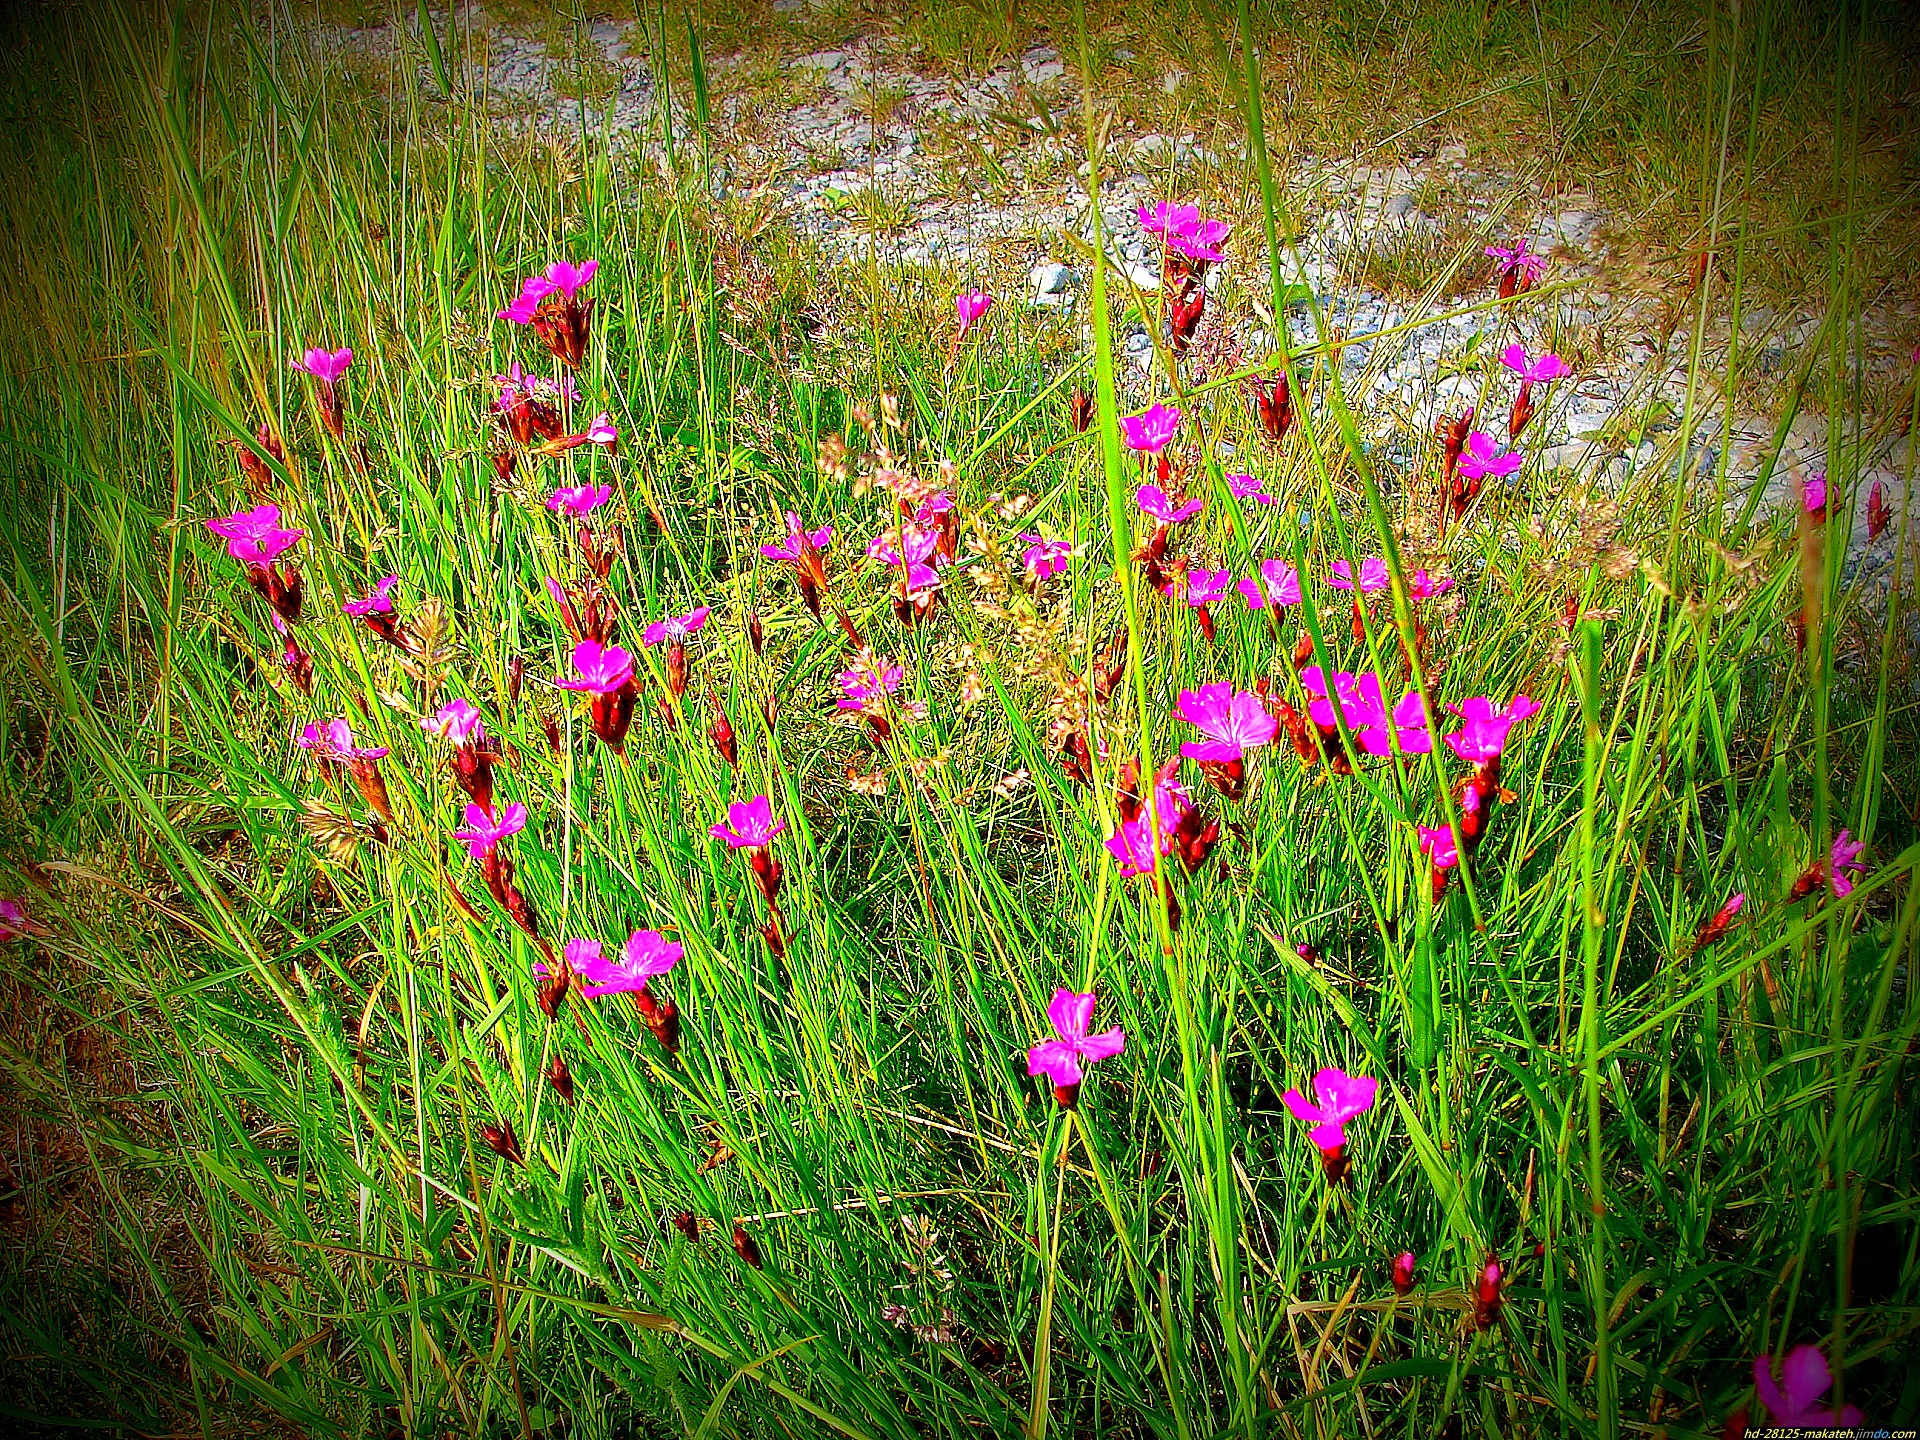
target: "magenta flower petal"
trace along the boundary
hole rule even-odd
[[[548,265],[544,274],[545,283],[550,287],[547,293],[563,290],[570,300],[578,291],[590,282],[597,270],[597,259],[590,259],[578,264],[564,261],[558,261]]]
[[[769,797],[761,795],[744,802],[734,802],[729,805],[727,822],[714,824],[710,829],[711,836],[726,841],[730,848],[758,848],[766,845],[786,829],[786,821],[774,819]]]
[[[1033,1076],[1046,1076],[1054,1085],[1065,1088],[1082,1083],[1083,1075],[1075,1047],[1064,1039],[1039,1042],[1028,1051],[1028,1075]]]
[[[1204,508],[1204,500],[1194,499],[1177,506],[1159,485],[1148,484],[1140,486],[1136,493],[1136,502],[1141,510],[1150,516],[1167,524],[1179,523],[1201,512]]]
[[[549,497],[546,502],[549,509],[575,519],[583,517],[608,501],[611,495],[611,487],[603,483],[559,487]]]
[[[964,336],[980,318],[984,316],[993,303],[993,297],[985,291],[974,290],[960,293],[955,302],[959,327],[958,336]]]
[[[1285,607],[1300,603],[1302,596],[1300,581],[1296,569],[1278,558],[1259,562],[1258,577],[1249,576],[1239,581],[1237,587],[1251,610],[1265,609],[1269,604]]]
[[[343,376],[353,359],[353,351],[347,347],[333,352],[321,347],[313,347],[306,350],[300,358],[290,361],[290,367],[305,372],[324,385],[334,385]]]
[[[618,646],[603,646],[588,639],[576,645],[571,655],[577,677],[569,679],[558,679],[554,682],[558,687],[578,692],[607,695],[618,693],[634,681],[634,663],[631,654]]]
[[[1122,417],[1121,423],[1126,443],[1132,450],[1158,454],[1171,441],[1179,426],[1182,412],[1178,408],[1165,406],[1157,402],[1141,415]]]

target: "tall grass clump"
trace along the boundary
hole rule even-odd
[[[1472,315],[1477,406],[1439,419],[1404,466],[1374,441],[1353,345],[1287,277],[1291,198],[1267,147],[1275,85],[1245,3],[1214,30],[1245,123],[1258,226],[1232,229],[1171,196],[1146,218],[1164,245],[1161,290],[1141,295],[1094,237],[1079,312],[1028,313],[969,276],[832,266],[709,182],[704,78],[642,156],[595,129],[549,138],[488,125],[457,30],[427,12],[384,87],[241,10],[91,8],[36,15],[8,63],[3,212],[16,287],[3,387],[5,949],[10,1128],[4,1415],[149,1434],[1709,1435],[1732,1418],[1920,1411],[1914,1101],[1916,864],[1908,506],[1863,484],[1867,443],[1915,420],[1912,372],[1884,414],[1862,408],[1857,254],[1881,209],[1848,148],[1868,23],[1840,43],[1823,323],[1796,387],[1836,439],[1782,514],[1695,438],[1730,416],[1743,353],[1709,371],[1708,332],[1741,304],[1754,7],[1720,15],[1702,264],[1673,330],[1691,358],[1687,407],[1655,465],[1567,480],[1529,454],[1568,369],[1538,338],[1564,281],[1506,234],[1480,234],[1433,283],[1423,319]],[[1192,341],[1223,259],[1271,318],[1258,354],[1203,377]],[[695,26],[653,14],[649,40],[704,77]],[[1115,344],[1123,315],[1149,320],[1157,355],[1144,374]],[[1109,116],[1090,86],[1081,119],[1096,194]],[[1871,508],[1893,531],[1850,559],[1853,518]]]

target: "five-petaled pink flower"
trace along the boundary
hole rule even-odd
[[[1390,571],[1386,561],[1378,557],[1370,557],[1362,560],[1359,571],[1358,588],[1362,593],[1372,593],[1385,589],[1390,582]],[[1355,583],[1350,565],[1345,559],[1333,562],[1327,582],[1331,587],[1348,590],[1355,588]]]
[[[733,849],[765,847],[786,828],[786,821],[773,818],[769,797],[761,795],[744,802],[735,802],[729,805],[727,822],[714,824],[710,829],[711,836],[725,841]]]
[[[597,259],[590,259],[579,263],[557,261],[548,265],[545,272],[545,280],[557,290],[564,292],[570,300],[577,292],[591,281],[597,270]]]
[[[307,531],[280,526],[281,512],[279,506],[269,503],[222,518],[210,518],[204,523],[211,532],[228,540],[228,555],[248,567],[271,565],[280,555],[304,538]]]
[[[836,703],[843,710],[866,710],[899,689],[905,672],[900,665],[884,666],[863,658],[851,668],[840,673],[838,678],[844,694]]]
[[[1171,235],[1189,232],[1201,222],[1198,206],[1161,200],[1151,208],[1143,205],[1137,210],[1141,228],[1149,234]]]
[[[547,499],[546,506],[555,512],[575,519],[583,517],[608,501],[612,495],[611,486],[602,483],[558,487]]]
[[[1816,1408],[1817,1403],[1832,1386],[1831,1372],[1822,1352],[1815,1345],[1803,1344],[1790,1351],[1781,1366],[1781,1382],[1774,1380],[1771,1354],[1756,1357],[1753,1370],[1756,1394],[1776,1427],[1813,1429],[1858,1426],[1864,1423],[1864,1413],[1852,1404],[1838,1410]]]
[[[1296,1119],[1314,1125],[1308,1137],[1321,1150],[1324,1160],[1339,1154],[1344,1169],[1345,1124],[1373,1107],[1378,1089],[1378,1079],[1366,1076],[1351,1076],[1337,1067],[1324,1067],[1315,1074],[1313,1084],[1318,1104],[1311,1103],[1296,1089],[1289,1089],[1282,1097],[1283,1102]],[[1330,1178],[1340,1179],[1330,1169]]]
[[[1236,585],[1251,610],[1265,609],[1269,604],[1285,607],[1300,603],[1302,596],[1300,581],[1296,569],[1277,558],[1261,562],[1258,567],[1259,576],[1247,576]]]
[[[1564,360],[1553,352],[1545,352],[1537,359],[1530,360],[1523,345],[1515,341],[1502,352],[1502,363],[1526,383],[1548,383],[1562,378],[1572,372]]]
[[[993,298],[989,293],[979,290],[971,290],[962,293],[956,297],[956,310],[959,326],[956,341],[967,333],[977,321],[985,315],[993,303]]]
[[[683,614],[650,624],[643,632],[642,643],[649,647],[665,642],[683,642],[703,627],[711,612],[711,606],[701,606]]]
[[[1036,579],[1064,573],[1068,567],[1068,561],[1072,548],[1071,542],[1064,540],[1048,540],[1037,534],[1021,534],[1019,539],[1028,543],[1023,555],[1023,562],[1030,576]]]
[[[634,683],[634,663],[631,654],[618,646],[603,646],[593,641],[585,640],[576,645],[572,652],[572,662],[577,675],[573,679],[556,679],[555,684],[560,688],[599,695],[616,694]]]
[[[1485,433],[1475,430],[1468,435],[1465,451],[1458,461],[1458,474],[1465,479],[1472,480],[1510,475],[1520,467],[1523,457],[1519,451],[1500,453],[1495,441]]]
[[[1227,259],[1221,247],[1231,228],[1226,222],[1216,220],[1199,220],[1189,228],[1176,232],[1169,232],[1164,236],[1167,247],[1193,260],[1209,263],[1218,263]]]
[[[1189,760],[1214,762],[1239,760],[1245,751],[1271,743],[1278,727],[1260,695],[1252,691],[1237,692],[1229,682],[1214,682],[1195,690],[1181,690],[1176,704],[1180,718],[1196,726],[1208,739],[1183,744],[1181,753]]]
[[[1511,247],[1485,246],[1485,254],[1502,262],[1501,276],[1504,282],[1508,276],[1514,277],[1523,285],[1529,286],[1545,270],[1546,258],[1532,253],[1524,240]]]
[[[598,942],[586,942],[592,945],[592,954],[581,953],[577,958],[571,943],[568,948],[569,965],[582,980],[581,994],[589,997],[646,990],[649,980],[670,972],[682,957],[683,947],[654,930],[636,930],[629,938],[617,958],[609,959],[603,956]]]
[[[1133,820],[1120,822],[1115,832],[1104,841],[1106,847],[1119,863],[1121,876],[1130,877],[1153,872],[1157,866],[1152,828],[1147,815],[1143,812]]]
[[[1177,506],[1159,485],[1147,484],[1138,488],[1135,499],[1140,509],[1151,517],[1169,525],[1179,523],[1200,513],[1204,508],[1204,499],[1193,499]]]
[[[1843,829],[1834,840],[1830,852],[1829,876],[1833,894],[1838,898],[1846,897],[1854,887],[1855,882],[1863,868],[1858,859],[1865,847],[1864,843],[1851,841],[1850,829]]]
[[[527,819],[525,804],[514,802],[503,807],[496,819],[478,804],[470,802],[464,809],[465,828],[455,831],[453,838],[464,844],[474,861],[484,861],[489,853],[496,849],[500,842],[524,829]]]
[[[307,373],[324,386],[332,386],[340,380],[353,360],[353,350],[344,347],[336,351],[330,351],[322,347],[314,347],[306,350],[301,357],[290,361],[290,367]]]
[[[1433,598],[1453,588],[1454,582],[1450,577],[1433,578],[1426,569],[1419,569],[1410,577],[1409,590],[1411,598],[1421,600]]]
[[[1539,712],[1539,704],[1522,692],[1504,709],[1496,709],[1490,697],[1480,696],[1448,705],[1446,709],[1462,719],[1464,728],[1442,737],[1459,758],[1469,764],[1484,765],[1501,756],[1512,724]]]
[[[798,562],[811,552],[826,549],[834,533],[831,524],[809,532],[802,526],[796,512],[786,512],[788,533],[785,545],[764,544],[759,547],[762,555],[769,559]]]
[[[1178,408],[1163,405],[1157,402],[1140,415],[1122,417],[1121,422],[1126,444],[1133,450],[1157,454],[1170,442],[1179,426],[1182,412]]]
[[[1184,588],[1178,578],[1169,582],[1164,591],[1169,596],[1179,598],[1184,594],[1185,603],[1192,607],[1201,607],[1219,603],[1225,596],[1231,580],[1231,573],[1228,569],[1212,570],[1202,567],[1197,567],[1186,572]]]
[[[391,615],[394,609],[390,591],[398,582],[398,576],[388,575],[379,580],[367,597],[345,601],[342,606],[343,613],[354,618],[365,618],[376,615]]]
[[[298,739],[304,748],[312,748],[331,758],[349,761],[357,760],[369,761],[385,757],[389,752],[388,747],[356,747],[350,723],[343,717],[338,717],[317,728],[309,726]],[[310,734],[318,739],[309,739]]]
[[[1095,995],[1058,988],[1048,1007],[1048,1015],[1058,1038],[1037,1043],[1028,1052],[1028,1075],[1045,1076],[1054,1084],[1056,1097],[1064,1108],[1072,1108],[1077,1090],[1084,1078],[1084,1067],[1124,1052],[1125,1033],[1119,1025],[1096,1035],[1088,1032],[1096,1001]]]
[[[1428,856],[1436,873],[1452,869],[1458,864],[1458,854],[1452,830],[1448,827],[1432,827],[1416,825],[1422,852]]]
[[[421,729],[429,736],[447,740],[457,745],[482,744],[486,737],[480,712],[473,703],[461,697],[445,703],[433,716],[423,718],[420,722]]]
[[[1251,499],[1261,504],[1269,505],[1275,503],[1275,498],[1264,491],[1262,482],[1249,474],[1241,473],[1225,476],[1230,492],[1237,499]]]

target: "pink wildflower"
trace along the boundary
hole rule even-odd
[[[1339,1183],[1347,1177],[1350,1168],[1345,1151],[1346,1139],[1345,1124],[1374,1106],[1378,1086],[1377,1079],[1366,1076],[1351,1076],[1336,1067],[1323,1067],[1314,1076],[1314,1089],[1318,1104],[1311,1103],[1296,1089],[1289,1089],[1282,1097],[1283,1102],[1296,1119],[1314,1126],[1308,1137],[1321,1152],[1322,1164],[1330,1182]]]
[[[1028,543],[1023,555],[1023,562],[1030,577],[1036,580],[1066,572],[1072,548],[1071,542],[1064,540],[1048,540],[1037,534],[1021,534],[1019,539]]]
[[[1251,610],[1265,609],[1270,604],[1284,607],[1300,603],[1302,595],[1298,572],[1278,558],[1260,562],[1257,576],[1247,576],[1236,585]]]
[[[1368,557],[1361,562],[1358,580],[1358,589],[1364,593],[1373,593],[1387,588],[1390,582],[1390,570],[1384,559],[1377,557]],[[1347,590],[1355,589],[1355,583],[1350,565],[1345,559],[1333,562],[1327,582],[1332,587]]]
[[[1219,263],[1227,259],[1221,247],[1230,231],[1230,227],[1226,222],[1215,220],[1199,220],[1189,228],[1177,233],[1170,232],[1165,237],[1166,246],[1191,260],[1206,263]]]
[[[457,745],[484,745],[486,738],[484,726],[479,710],[469,700],[458,698],[444,704],[433,716],[423,718],[419,723],[424,733],[431,737],[447,740]]]
[[[564,293],[568,299],[573,299],[579,290],[590,282],[597,270],[597,259],[590,259],[580,263],[557,261],[548,265],[545,272],[545,280],[553,289]]]
[[[1165,235],[1187,233],[1201,223],[1198,206],[1161,200],[1151,208],[1143,205],[1137,210],[1141,228],[1148,233]]]
[[[1823,1354],[1815,1345],[1803,1344],[1789,1352],[1781,1367],[1781,1383],[1774,1380],[1771,1354],[1756,1357],[1753,1370],[1756,1394],[1776,1427],[1810,1429],[1859,1426],[1864,1423],[1864,1413],[1850,1404],[1838,1410],[1814,1408],[1832,1386],[1831,1372]]]
[[[1523,457],[1517,450],[1501,454],[1495,442],[1483,432],[1473,431],[1468,435],[1465,451],[1459,459],[1457,470],[1461,477],[1468,480],[1482,480],[1487,477],[1503,477],[1512,473],[1520,467]]]
[[[305,372],[324,385],[337,384],[353,360],[353,351],[347,347],[333,352],[322,347],[314,347],[306,350],[300,358],[290,361],[290,367]]]
[[[30,917],[22,903],[14,899],[0,899],[0,943],[7,943],[27,935],[39,933],[45,928]]]
[[[1225,476],[1231,494],[1238,499],[1251,499],[1261,504],[1268,505],[1275,503],[1275,498],[1264,491],[1263,484],[1251,475],[1242,473]]]
[[[726,841],[730,849],[763,848],[786,829],[786,821],[773,818],[769,798],[763,795],[744,802],[735,802],[729,805],[727,822],[714,824],[710,829],[711,836]]]
[[[884,697],[898,690],[905,672],[899,665],[883,667],[870,659],[862,659],[853,667],[838,674],[844,696],[836,702],[839,709],[855,711],[866,710],[882,701]]]
[[[1196,761],[1228,762],[1241,759],[1245,750],[1270,744],[1279,727],[1259,694],[1251,691],[1237,692],[1229,682],[1215,682],[1196,690],[1180,690],[1177,702],[1179,717],[1197,727],[1208,739],[1183,744],[1181,754]]]
[[[1536,702],[1522,692],[1504,709],[1495,709],[1490,697],[1481,696],[1444,707],[1465,722],[1461,730],[1445,735],[1444,739],[1462,761],[1479,766],[1501,757],[1512,724],[1537,713],[1540,707]]]
[[[1371,671],[1356,676],[1345,671],[1335,674],[1330,698],[1322,667],[1310,666],[1300,672],[1301,683],[1315,698],[1308,709],[1315,723],[1330,732],[1337,725],[1332,699],[1338,699],[1341,716],[1363,750],[1375,755],[1389,755],[1393,738],[1403,753],[1424,753],[1431,749],[1432,737],[1419,691],[1408,690],[1388,712],[1379,676]]]
[[[611,486],[602,483],[559,487],[547,498],[546,505],[550,510],[574,519],[583,517],[607,502],[611,496]]]
[[[484,862],[492,851],[496,850],[501,841],[523,830],[528,819],[525,804],[516,802],[504,806],[497,819],[477,804],[469,803],[464,810],[465,828],[454,831],[453,838],[464,844],[473,860]]]
[[[1815,521],[1825,522],[1828,499],[1828,483],[1825,470],[1815,471],[1803,484],[1801,497],[1804,512]]]
[[[1409,591],[1411,598],[1418,600],[1434,598],[1453,588],[1454,582],[1450,577],[1433,578],[1424,568],[1416,571],[1410,578]]]
[[[1526,383],[1550,383],[1571,373],[1569,366],[1554,352],[1545,352],[1537,359],[1530,360],[1523,345],[1515,341],[1502,352],[1502,363]]]
[[[1843,898],[1850,893],[1863,867],[1857,858],[1865,849],[1864,843],[1851,841],[1850,830],[1843,829],[1834,840],[1830,852],[1829,874],[1832,891],[1836,898]]]
[[[1048,1015],[1058,1038],[1037,1043],[1028,1051],[1028,1068],[1030,1076],[1046,1076],[1053,1083],[1057,1104],[1066,1109],[1073,1108],[1084,1077],[1084,1067],[1124,1052],[1125,1038],[1123,1027],[1116,1026],[1098,1034],[1089,1034],[1089,1026],[1096,1002],[1095,995],[1058,988],[1048,1007]]]
[[[683,614],[647,626],[642,635],[642,644],[653,646],[665,641],[682,642],[702,628],[710,616],[711,606],[701,606]]]
[[[649,981],[671,971],[682,957],[683,947],[653,930],[637,930],[631,935],[617,960],[601,956],[599,942],[593,942],[593,954],[575,963],[571,945],[568,959],[583,981],[582,994],[592,998],[603,994],[632,992],[646,989]]]
[[[1224,599],[1231,580],[1231,573],[1228,569],[1213,570],[1197,566],[1185,573],[1183,586],[1178,576],[1165,587],[1164,593],[1172,597],[1181,598],[1191,607],[1199,608],[1218,603]]]
[[[956,341],[965,336],[975,323],[985,315],[993,303],[993,297],[985,291],[971,290],[962,293],[956,297],[956,310],[958,321],[958,330]]]
[[[1182,413],[1178,408],[1166,406],[1157,402],[1141,415],[1122,417],[1121,422],[1126,443],[1133,450],[1156,454],[1163,450],[1173,437],[1180,423]]]
[[[617,646],[603,646],[592,641],[583,641],[574,647],[572,660],[576,674],[574,678],[556,679],[555,684],[560,688],[597,695],[611,695],[632,684],[634,680],[634,663],[630,653]]]
[[[833,527],[829,525],[809,532],[803,528],[795,512],[786,512],[788,533],[785,545],[764,544],[760,546],[761,553],[768,559],[798,562],[809,552],[827,549],[833,534]]]
[[[1405,1295],[1411,1292],[1414,1287],[1416,1264],[1416,1258],[1413,1252],[1407,1251],[1396,1256],[1392,1262],[1391,1275],[1392,1287],[1397,1295]]]
[[[390,615],[395,611],[390,592],[398,582],[398,576],[388,575],[378,581],[371,592],[364,598],[349,600],[342,604],[343,613],[353,618],[368,619],[375,616]]]
[[[560,288],[552,282],[540,277],[529,277],[524,281],[520,292],[507,308],[497,312],[497,317],[518,325],[531,325],[541,302]]]
[[[1120,873],[1124,878],[1153,872],[1156,865],[1152,828],[1146,815],[1142,813],[1133,820],[1120,822],[1114,834],[1105,839],[1105,846],[1120,864]]]
[[[1135,499],[1140,509],[1151,517],[1169,525],[1179,523],[1200,513],[1204,508],[1204,499],[1193,499],[1177,506],[1159,485],[1147,484],[1138,488]]]

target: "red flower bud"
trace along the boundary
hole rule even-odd
[[[733,1246],[740,1258],[751,1267],[758,1269],[763,1267],[763,1259],[756,1243],[740,1224],[735,1225],[733,1235]]]
[[[576,1095],[574,1082],[563,1055],[556,1052],[552,1057],[544,1073],[546,1077],[563,1099],[570,1104],[575,1101]]]
[[[510,1122],[503,1121],[500,1125],[482,1125],[479,1130],[483,1142],[500,1157],[516,1165],[524,1165],[525,1161],[517,1138]]]
[[[1396,1256],[1392,1263],[1391,1282],[1395,1293],[1403,1296],[1413,1291],[1416,1262],[1413,1252],[1403,1252]]]

